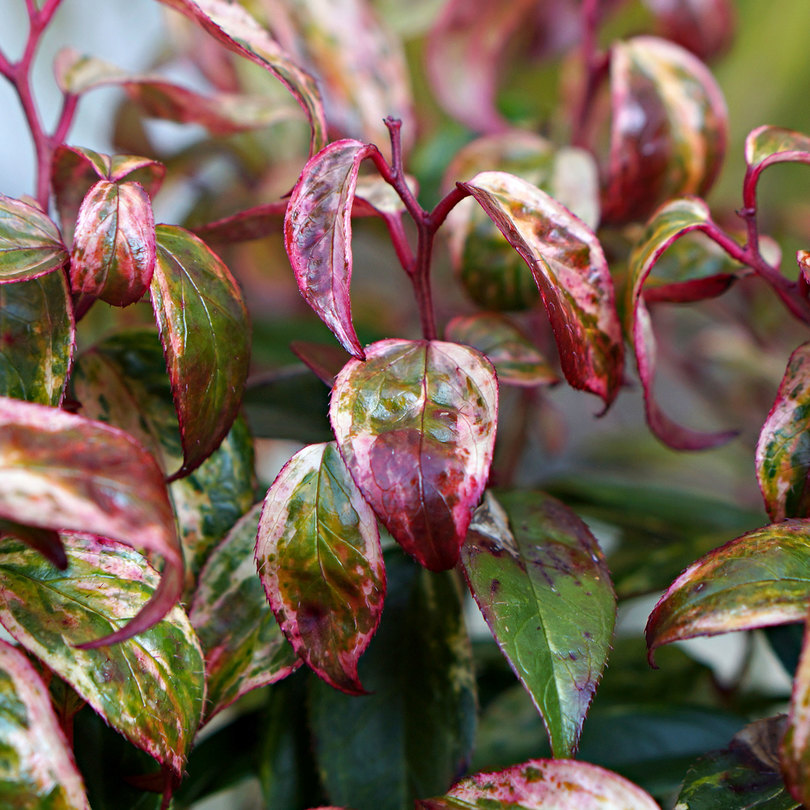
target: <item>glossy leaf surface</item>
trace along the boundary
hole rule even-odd
[[[460,556],[471,591],[496,641],[544,719],[555,757],[571,756],[576,749],[583,722],[608,656],[615,618],[616,601],[606,563],[597,542],[583,522],[562,503],[540,492],[512,492],[499,494],[499,501],[489,492],[475,514]]]
[[[727,142],[727,112],[724,99],[716,81],[702,62],[676,44],[653,37],[642,36],[612,45],[610,71],[612,119],[607,176],[603,191],[603,214],[606,222],[615,223],[646,219],[656,207],[669,198],[686,194],[704,195],[711,186],[722,164]]]
[[[301,663],[275,621],[256,570],[254,554],[261,507],[257,504],[234,527],[211,555],[202,572],[190,611],[190,619],[200,639],[206,657],[207,693],[207,719],[253,689],[279,680],[290,674]]]
[[[0,621],[16,640],[74,688],[106,721],[137,746],[179,774],[201,717],[205,687],[202,652],[192,626],[181,608],[176,606],[159,622],[134,638],[98,649],[78,649],[76,645],[119,628],[153,597],[159,577],[140,554],[119,544],[96,540],[88,535],[63,534],[70,566],[63,573],[43,564],[38,554],[20,543],[5,539],[0,545]]]
[[[573,387],[589,391],[600,396],[608,406],[616,395],[621,379],[623,348],[620,325],[615,306],[613,285],[603,251],[594,233],[581,221],[546,193],[527,182],[503,172],[483,172],[464,185],[477,200],[531,269],[547,311],[557,341],[562,369],[567,380]]]
[[[152,457],[128,434],[100,423],[55,409],[0,397],[0,516],[21,523],[56,530],[90,531],[162,556],[165,562],[160,584],[150,599],[129,622],[109,636],[96,640],[84,637],[83,643],[98,646],[124,640],[146,629],[163,617],[180,596],[183,577],[182,553],[175,529],[174,518],[161,471]]]
[[[351,140],[341,140],[331,144],[312,158],[305,167],[288,203],[284,227],[286,248],[302,295],[332,331],[346,350],[356,357],[365,357],[352,323],[349,288],[352,274],[351,219],[360,162],[374,151],[374,147]]]
[[[801,620],[805,616],[810,585],[810,522],[798,520],[789,520],[750,532],[709,553],[686,569],[672,584],[659,601],[648,620],[646,631],[650,657],[660,645],[701,635],[710,635]]]
[[[531,760],[525,763],[494,773],[480,773],[462,780],[446,796],[416,802],[416,810],[518,810],[541,810],[552,807],[556,810],[612,810],[617,807],[626,810],[659,810],[659,806],[647,793],[617,774],[589,763],[570,760]]]
[[[799,663],[794,676],[789,716],[787,725],[781,744],[780,757],[786,784],[792,796],[805,807],[810,800],[810,778],[809,774],[810,756],[810,644],[808,632],[805,627],[804,641]]]
[[[0,395],[55,406],[61,403],[67,378],[71,367],[75,341],[75,327],[67,284],[63,273],[50,273],[31,280],[0,285]]]
[[[0,802],[7,808],[52,808],[56,810],[90,810],[82,780],[66,738],[51,705],[49,694],[34,667],[23,653],[0,639],[0,772]]]
[[[184,458],[182,467],[175,475],[187,474],[196,468],[218,447],[237,415],[248,370],[250,343],[250,329],[246,309],[238,286],[227,267],[199,238],[179,227],[160,224],[157,229],[157,261],[151,285],[152,302],[159,328],[180,426]]]
[[[256,542],[256,562],[267,597],[283,632],[299,656],[326,682],[353,695],[365,692],[357,677],[357,665],[379,624],[385,592],[385,573],[376,518],[354,483],[334,443],[311,445],[298,452],[286,465],[267,492]]]
[[[368,346],[364,363],[353,358],[344,368],[334,384],[329,416],[341,453],[359,489],[393,537],[410,554],[431,570],[441,570],[455,566],[473,511],[485,487],[492,458],[497,418],[497,382],[490,363],[473,349],[440,341],[384,340]]]
[[[0,283],[13,282],[32,279],[60,268],[67,262],[68,254],[58,230],[52,221],[39,209],[25,202],[0,194]]]

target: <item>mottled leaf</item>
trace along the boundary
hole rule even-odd
[[[0,194],[0,284],[32,279],[63,267],[67,261],[68,254],[56,225],[38,208],[25,202]]]
[[[445,338],[450,341],[469,345],[488,357],[494,366],[500,383],[522,386],[533,386],[558,382],[557,375],[530,339],[506,317],[497,313],[480,313],[470,316],[456,316],[445,327]]]
[[[173,514],[162,474],[154,459],[128,434],[100,423],[56,409],[0,397],[0,516],[21,523],[48,529],[92,532],[161,555],[165,561],[161,580],[151,599],[128,622],[110,636],[95,640],[84,637],[83,645],[97,647],[128,639],[159,621],[179,598],[183,579],[183,565],[181,549],[175,530]]]
[[[352,272],[351,217],[360,162],[374,152],[375,147],[352,140],[341,140],[331,144],[312,158],[306,165],[288,203],[284,226],[286,247],[301,293],[309,304],[333,332],[342,345],[354,356],[364,358],[364,353],[352,324],[349,290]]]
[[[545,305],[557,341],[562,369],[571,386],[598,394],[608,406],[616,396],[621,381],[623,350],[620,325],[615,306],[613,285],[604,254],[596,237],[586,225],[546,193],[518,177],[500,172],[483,172],[464,185],[477,200],[531,269]]]
[[[750,208],[756,209],[756,188],[761,173],[768,166],[784,162],[794,162],[810,164],[810,136],[783,128],[771,126],[761,126],[750,132],[745,141],[745,157],[747,168],[743,191],[744,204]]]
[[[359,489],[393,537],[410,554],[431,570],[441,570],[455,566],[469,522],[486,484],[493,452],[497,415],[497,382],[490,363],[473,349],[446,342],[387,340],[369,345],[365,362],[352,359],[338,376],[332,391],[330,418],[340,451]]]
[[[615,618],[616,601],[606,563],[596,540],[582,521],[562,503],[540,492],[512,492],[500,493],[500,504],[490,492],[475,514],[460,557],[471,590],[497,642],[544,719],[555,757],[571,756],[576,749],[582,725],[609,653]]]
[[[97,649],[82,649],[84,641],[115,631],[154,597],[159,577],[140,554],[117,543],[69,533],[62,535],[70,565],[64,573],[42,563],[38,553],[8,538],[0,543],[0,621],[15,639],[73,687],[105,720],[133,743],[179,774],[201,718],[205,686],[202,651],[187,616],[177,605],[163,619],[135,637]]]
[[[806,627],[800,660],[794,676],[790,709],[787,726],[781,744],[780,757],[785,783],[792,796],[805,808],[810,800],[810,632]]]
[[[55,566],[61,570],[67,568],[67,557],[58,532],[51,529],[44,529],[37,527],[23,525],[0,517],[0,537],[4,535],[10,535],[15,538],[21,540],[27,545],[40,553]]]
[[[709,553],[686,569],[672,584],[658,602],[647,621],[646,635],[651,659],[657,646],[684,639],[798,621],[805,616],[810,585],[810,522],[801,520],[788,520],[747,533]]]
[[[31,280],[0,285],[0,395],[55,406],[59,405],[63,398],[66,381],[71,368],[75,342],[75,326],[68,287],[64,274],[58,272],[44,275]]]
[[[416,810],[512,810],[541,810],[552,807],[557,810],[659,810],[659,806],[647,793],[617,774],[589,763],[570,760],[530,760],[525,763],[494,773],[480,773],[462,780],[446,796],[416,802]]]
[[[53,710],[48,692],[33,666],[23,653],[0,639],[0,801],[6,808],[52,808],[56,810],[90,810],[82,780],[68,742]]]
[[[685,198],[672,201],[658,209],[647,225],[630,257],[625,307],[626,328],[632,339],[640,379],[643,387],[647,422],[654,435],[666,444],[676,449],[701,449],[716,446],[734,437],[734,432],[705,433],[685,428],[677,424],[664,414],[654,397],[653,386],[655,371],[656,345],[649,312],[644,301],[643,292],[644,285],[658,259],[675,240],[687,233],[704,229],[710,221],[710,213],[704,202],[695,198]]]
[[[294,455],[274,481],[265,499],[256,546],[256,560],[265,592],[283,632],[299,656],[324,680],[349,694],[363,694],[356,667],[379,624],[385,592],[385,573],[376,518],[351,478],[334,443],[308,446]]]
[[[714,78],[702,62],[678,45],[655,37],[642,36],[614,44],[611,53],[610,76],[612,115],[610,147],[602,198],[604,221],[615,224],[646,219],[656,207],[669,198],[687,194],[705,195],[718,173],[725,153],[727,137],[727,111],[722,94]]]
[[[726,51],[733,41],[735,24],[735,9],[731,0],[645,0],[647,5],[656,16],[657,34],[687,49],[704,61],[717,56]]]
[[[227,267],[199,238],[177,226],[159,225],[157,229],[157,261],[151,285],[152,302],[159,327],[180,425],[184,457],[183,464],[173,477],[186,475],[195,469],[218,447],[237,415],[248,370],[250,343],[250,328],[246,309],[238,286]]]

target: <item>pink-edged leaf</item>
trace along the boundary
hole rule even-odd
[[[199,236],[207,241],[239,242],[262,238],[271,234],[283,232],[283,219],[287,206],[286,201],[262,204],[195,228],[194,232]]]
[[[87,193],[80,208],[76,225],[69,274],[73,293],[78,297],[76,309],[81,310],[85,300],[88,304],[97,298],[116,306],[124,307],[141,299],[149,287],[156,262],[155,229],[151,201],[146,191],[137,183],[99,180]]]
[[[646,4],[656,16],[658,34],[664,38],[674,42],[690,51],[704,61],[721,54],[727,50],[733,39],[735,31],[735,13],[731,0],[645,0]]]
[[[248,369],[250,345],[250,328],[246,308],[236,281],[219,257],[196,236],[178,226],[160,225],[156,227],[157,241],[157,261],[151,284],[152,302],[159,328],[180,426],[184,458],[183,465],[172,477],[184,476],[194,470],[219,446],[238,413]]]
[[[613,284],[603,251],[594,233],[579,219],[546,193],[518,177],[501,172],[483,172],[462,186],[472,194],[530,268],[539,289],[556,338],[563,374],[573,387],[589,391],[601,397],[607,406],[615,397],[621,382],[623,355],[621,328],[615,305]]]
[[[320,94],[316,81],[309,73],[297,65],[265,29],[241,5],[223,0],[159,0],[165,5],[176,10],[199,25],[229,50],[242,56],[267,70],[282,82],[292,94],[306,115],[311,127],[310,151],[314,154],[326,144],[326,122]]]
[[[632,253],[629,262],[625,310],[626,328],[631,337],[644,396],[647,421],[652,433],[666,444],[676,449],[689,450],[709,448],[724,443],[737,435],[733,431],[704,433],[679,426],[663,413],[654,396],[653,387],[655,373],[656,345],[649,313],[642,294],[645,283],[659,258],[672,243],[684,234],[705,229],[710,221],[710,214],[705,202],[696,198],[685,198],[672,201],[659,208],[650,220]]]
[[[251,690],[281,680],[302,664],[276,622],[256,570],[254,555],[261,508],[258,503],[237,523],[211,555],[203,568],[190,610],[190,619],[200,639],[206,658],[207,698],[206,721]]]
[[[84,647],[97,647],[122,641],[152,626],[168,612],[180,596],[183,580],[182,552],[175,528],[173,513],[162,473],[154,459],[128,434],[103,424],[53,408],[0,397],[0,516],[27,525],[56,530],[89,531],[162,556],[165,562],[161,581],[153,596],[130,621],[109,636],[92,641],[84,640]]]
[[[0,283],[15,282],[36,278],[64,266],[68,258],[68,254],[56,225],[38,208],[23,201],[0,194]]]
[[[794,676],[789,717],[780,748],[780,757],[785,783],[792,796],[805,808],[810,802],[810,628],[810,622],[806,622],[806,626],[800,660]]]
[[[761,431],[756,451],[756,466],[757,476],[767,512],[772,521],[777,522],[787,518],[804,518],[810,516],[810,494],[807,490],[810,467],[810,450],[808,443],[810,424],[810,343],[805,343],[792,353],[774,403]]]
[[[67,559],[64,547],[57,531],[19,524],[13,521],[0,518],[0,535],[11,535],[37,551],[61,571],[67,567]]]
[[[339,374],[332,391],[330,418],[340,451],[356,484],[397,543],[430,570],[442,570],[455,566],[472,514],[486,485],[493,452],[497,420],[498,399],[497,382],[491,364],[474,349],[441,341],[382,340],[368,347],[364,363],[353,358]]]
[[[444,796],[416,802],[416,810],[549,810],[653,810],[660,810],[659,806],[645,791],[612,771],[584,762],[561,759],[549,760],[533,760],[493,773],[481,773],[465,778]]]
[[[352,140],[346,139],[332,143],[312,158],[306,165],[288,203],[284,226],[286,248],[301,293],[307,302],[332,331],[343,346],[355,357],[363,358],[364,354],[351,321],[350,286],[352,270],[351,217],[360,162],[375,151],[375,147]]]
[[[2,747],[4,755],[0,759],[0,803],[9,808],[58,808],[62,810],[90,810],[81,775],[74,759],[72,751],[53,709],[48,691],[31,663],[23,653],[0,639],[0,715],[3,719]]]
[[[646,219],[656,207],[671,197],[690,194],[705,195],[719,172],[725,152],[727,137],[727,113],[724,99],[717,83],[703,63],[679,46],[665,40],[645,36],[614,44],[611,57],[611,90],[612,118],[609,156],[603,190],[603,215],[605,221],[614,224]]]
[[[647,623],[646,633],[650,659],[659,645],[703,635],[711,635],[796,621],[805,617],[810,589],[810,520],[788,520],[749,532],[704,556],[686,569],[670,586],[654,608]]]
[[[583,723],[610,650],[616,611],[616,598],[602,551],[585,524],[561,502],[541,492],[516,491],[499,493],[498,499],[489,491],[474,516],[461,554],[463,569],[473,595],[500,648],[542,716],[549,734],[553,756],[570,757],[576,750]]]
[[[803,250],[799,250],[796,257],[799,268],[800,276],[806,286],[810,289],[810,251]]]
[[[98,540],[90,535],[62,534],[70,565],[63,573],[42,565],[38,554],[20,543],[7,540],[0,541],[0,621],[14,638],[75,690],[111,727],[179,775],[201,719],[205,689],[203,654],[188,617],[180,606],[173,607],[160,621],[138,635],[102,649],[88,649],[81,642],[125,625],[129,617],[140,612],[159,588],[159,575],[138,552],[108,540]]]
[[[376,631],[382,611],[386,582],[377,522],[373,512],[354,483],[334,443],[311,445],[295,454],[278,475],[265,498],[256,545],[256,557],[260,578],[278,623],[297,654],[326,682],[348,694],[364,694],[357,672],[358,661]]]
[[[761,126],[751,131],[746,139],[744,149],[747,169],[744,187],[744,201],[746,206],[756,207],[756,188],[760,175],[765,168],[778,163],[791,162],[810,164],[810,136],[784,128],[769,126]]]
[[[328,386],[332,387],[337,376],[351,357],[343,349],[329,344],[323,344],[305,341],[291,341],[290,348],[296,356]]]

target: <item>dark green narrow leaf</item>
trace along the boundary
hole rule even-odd
[[[56,225],[38,208],[25,202],[0,194],[0,283],[22,281],[38,277],[64,266],[68,259],[68,254]]]

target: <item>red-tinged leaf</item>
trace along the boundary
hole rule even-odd
[[[72,291],[78,297],[76,309],[80,310],[98,298],[113,305],[123,307],[142,299],[150,284],[156,261],[155,226],[150,198],[141,185],[130,182],[116,183],[101,179],[89,191],[83,201],[78,215],[71,258],[70,275]]]
[[[807,489],[810,466],[810,449],[808,443],[810,424],[810,342],[797,348],[789,359],[785,374],[778,390],[775,401],[761,431],[756,451],[756,464],[757,476],[767,512],[773,523],[787,518],[804,518],[810,516],[810,493]]]
[[[655,372],[656,345],[649,313],[642,294],[645,283],[659,258],[675,240],[687,233],[704,229],[710,221],[710,213],[704,202],[695,198],[686,198],[673,201],[662,206],[649,221],[630,258],[629,263],[625,311],[628,332],[632,338],[640,380],[643,386],[647,422],[654,435],[666,444],[676,449],[691,450],[713,447],[726,442],[735,436],[735,432],[704,433],[681,427],[664,414],[654,397],[653,388]]]
[[[71,369],[75,344],[75,325],[65,273],[57,272],[47,274],[31,280],[0,285],[0,395],[55,406],[62,402],[66,382]]]
[[[38,554],[21,544],[4,539],[0,545],[0,621],[16,640],[67,683],[111,726],[176,774],[181,773],[202,714],[205,686],[202,649],[186,614],[176,605],[157,623],[135,637],[101,649],[89,649],[79,642],[119,628],[154,596],[160,577],[140,554],[117,543],[65,532],[62,536],[70,564],[64,573],[42,565]]]
[[[611,79],[612,115],[610,151],[603,190],[603,215],[605,222],[616,224],[646,219],[657,206],[671,197],[689,194],[705,195],[718,173],[725,153],[727,137],[727,112],[721,91],[705,65],[678,45],[653,37],[638,37],[613,45],[611,59]]]
[[[690,51],[704,61],[724,53],[731,44],[735,31],[735,14],[731,0],[646,0],[646,4],[656,16],[658,34]]]
[[[357,672],[358,662],[379,624],[385,592],[385,572],[376,518],[352,480],[334,443],[310,445],[293,456],[267,492],[258,532],[256,560],[264,589],[280,627],[298,655],[326,682],[348,694],[364,694]]]
[[[0,194],[0,284],[32,279],[63,267],[67,261],[68,254],[56,225],[38,208],[25,202]]]
[[[619,810],[660,810],[658,804],[643,790],[619,775],[600,767],[584,762],[557,759],[553,760],[534,760],[494,773],[480,773],[464,779],[443,797],[416,801],[416,810],[546,810]]]
[[[67,557],[58,532],[51,529],[44,529],[36,527],[23,525],[0,517],[0,535],[11,535],[37,551],[41,554],[60,570],[64,570],[67,566]]]
[[[435,341],[383,340],[368,347],[365,363],[353,358],[338,376],[332,391],[330,418],[340,451],[361,492],[396,541],[429,570],[442,570],[455,566],[473,511],[486,485],[494,447],[498,402],[497,382],[491,364],[475,350],[457,344]]]
[[[585,524],[562,503],[544,493],[514,491],[499,494],[500,502],[489,492],[475,514],[460,556],[473,595],[498,644],[545,721],[554,757],[570,757],[576,750],[583,723],[610,650],[616,611],[616,599],[602,552]]]
[[[3,755],[0,759],[0,803],[7,808],[57,808],[61,810],[90,810],[82,779],[75,762],[71,749],[52,707],[48,691],[33,666],[23,653],[0,639],[0,715],[3,719],[2,747]]]
[[[286,211],[287,205],[286,201],[259,205],[230,216],[206,224],[193,229],[196,234],[207,241],[239,242],[262,238],[271,234],[283,232],[283,217]]]
[[[305,341],[291,341],[290,348],[296,356],[328,386],[332,387],[337,376],[350,357],[344,350],[333,345],[316,343]]]
[[[100,423],[56,409],[0,397],[0,516],[27,525],[56,530],[89,531],[162,556],[165,562],[161,581],[153,596],[131,620],[109,636],[92,641],[84,639],[84,647],[97,647],[122,641],[152,626],[168,612],[180,596],[183,579],[183,560],[173,515],[162,473],[153,458],[128,434]]]
[[[557,341],[563,373],[573,387],[589,391],[601,397],[607,406],[615,397],[621,382],[623,355],[621,328],[615,306],[613,284],[603,251],[594,233],[579,219],[546,193],[520,178],[500,172],[484,172],[464,184],[530,268],[541,294]]]
[[[315,79],[290,58],[268,32],[241,5],[223,0],[159,0],[165,5],[176,10],[199,25],[229,50],[242,56],[267,70],[282,82],[292,94],[306,115],[311,127],[310,151],[314,154],[326,144],[326,123],[320,93]]]
[[[238,286],[227,267],[199,238],[177,226],[159,225],[157,229],[157,261],[151,285],[152,302],[160,331],[180,427],[184,457],[183,465],[172,477],[186,475],[202,463],[219,445],[229,430],[238,412],[249,365],[250,328],[246,309]]]
[[[257,504],[235,526],[211,555],[203,569],[190,611],[190,619],[200,639],[206,658],[207,695],[206,721],[251,690],[281,680],[297,668],[301,663],[276,622],[256,570],[254,556],[261,506]]]
[[[307,162],[289,201],[285,218],[285,244],[302,296],[333,332],[341,344],[355,357],[364,358],[364,353],[352,324],[349,290],[352,272],[351,217],[360,162],[376,150],[373,146],[349,139],[333,142]]]
[[[457,316],[448,323],[445,330],[446,340],[471,346],[489,358],[497,373],[499,383],[530,387],[542,384],[551,384],[559,381],[557,375],[530,339],[505,316],[498,313],[479,313],[471,316]]]
[[[709,635],[799,621],[806,615],[810,583],[810,522],[803,520],[788,520],[747,533],[706,555],[691,565],[673,582],[654,608],[647,623],[646,634],[651,661],[656,648],[661,645],[702,635]]]
[[[745,157],[747,169],[744,187],[744,201],[746,206],[756,207],[756,188],[760,175],[765,168],[778,163],[791,162],[810,164],[810,136],[795,131],[773,126],[762,126],[751,131],[745,140]]]
[[[782,742],[780,753],[781,763],[786,785],[792,796],[805,807],[810,801],[810,631],[805,629],[802,652],[793,682],[789,719]]]

